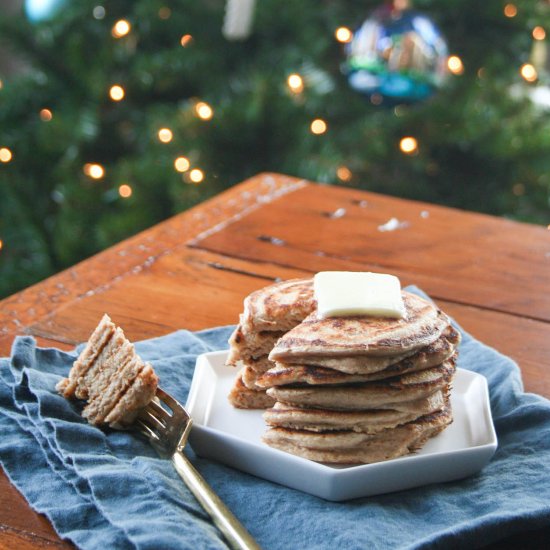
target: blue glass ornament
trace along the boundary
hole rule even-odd
[[[378,98],[386,103],[413,103],[427,99],[443,84],[447,71],[448,49],[443,36],[430,18],[419,12],[408,9],[396,9],[390,5],[385,5],[375,11],[357,30],[347,48],[347,58],[345,68],[350,86],[355,90],[372,98]]]
[[[58,13],[67,0],[25,0],[24,6],[27,17],[32,23],[38,23],[50,19]]]

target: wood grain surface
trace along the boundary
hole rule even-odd
[[[68,349],[85,340],[103,313],[107,311],[133,341],[164,334],[180,328],[199,329],[237,322],[245,295],[278,279],[306,276],[318,271],[336,269],[390,272],[399,276],[404,284],[415,284],[430,294],[440,306],[477,338],[516,360],[521,368],[526,389],[550,397],[550,230],[478,214],[344,188],[324,186],[277,174],[261,174],[204,203],[123,242],[74,267],[0,302],[0,354],[8,355],[14,337],[19,334],[33,334],[41,345]],[[3,473],[0,477],[0,548],[68,548],[72,545],[59,539],[46,519],[32,511]],[[508,540],[508,547],[514,547],[516,538]],[[544,535],[533,533],[533,542]]]

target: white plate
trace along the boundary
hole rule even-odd
[[[492,422],[486,378],[476,373],[458,368],[451,396],[454,420],[448,428],[431,440],[416,454],[375,464],[348,466],[333,466],[314,462],[270,447],[260,441],[266,429],[260,410],[244,410],[232,408],[227,398],[237,372],[234,368],[224,366],[227,351],[202,354],[198,358],[186,407],[195,422],[190,437],[191,446],[198,455],[212,459],[265,479],[330,500],[338,501],[396,491],[433,483],[455,480],[474,474],[486,465],[497,448],[497,439]]]

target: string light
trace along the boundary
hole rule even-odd
[[[517,183],[513,185],[512,190],[513,194],[516,196],[521,196],[525,194],[525,185],[521,183]]]
[[[186,47],[191,44],[191,43],[193,39],[192,35],[188,34],[185,34],[181,37],[180,42],[180,43],[182,47]]]
[[[532,30],[532,35],[535,40],[544,40],[546,37],[546,33],[543,27],[539,26],[537,26]]]
[[[348,43],[352,41],[353,35],[352,31],[349,28],[345,27],[338,27],[335,32],[335,36],[336,40],[342,43]]]
[[[313,134],[318,135],[324,134],[327,130],[327,125],[325,121],[321,119],[314,119],[310,125],[310,129]]]
[[[197,102],[194,109],[197,116],[203,120],[208,120],[212,119],[214,113],[212,108],[207,103],[203,102]]]
[[[190,167],[190,163],[188,159],[185,157],[181,156],[177,158],[176,158],[174,162],[174,166],[177,172],[186,172]]]
[[[458,56],[454,55],[448,58],[447,65],[450,72],[456,75],[458,75],[463,74],[464,70],[464,67],[462,61]]]
[[[110,98],[114,101],[120,101],[124,98],[125,94],[125,91],[123,87],[119,85],[112,85],[109,91],[109,94]]]
[[[197,183],[197,184],[203,181],[204,179],[204,175],[203,171],[197,168],[194,168],[189,174],[189,178],[193,183]]]
[[[131,24],[127,21],[122,19],[116,22],[112,29],[111,33],[114,38],[120,38],[126,36],[131,30]]]
[[[534,82],[537,80],[538,76],[537,72],[535,68],[532,64],[528,63],[525,63],[520,69],[520,73],[523,78],[528,82]]]
[[[163,20],[166,20],[170,18],[172,13],[170,8],[166,6],[159,8],[158,14],[159,18]]]
[[[408,136],[402,138],[399,145],[402,152],[409,155],[415,154],[418,150],[418,145],[417,140],[413,137]]]
[[[83,173],[93,179],[100,179],[104,177],[105,171],[102,165],[95,163],[86,163],[83,168]]]
[[[127,184],[121,184],[118,189],[118,191],[119,195],[123,198],[128,198],[132,195],[133,191],[131,186]]]
[[[158,139],[163,143],[168,143],[173,140],[173,135],[172,131],[168,128],[160,128],[158,132]]]
[[[350,181],[352,178],[352,173],[348,167],[344,166],[341,166],[337,169],[336,174],[337,176],[341,181],[346,182]]]
[[[2,238],[1,240],[0,238],[0,250],[2,250],[4,245],[3,242]]]
[[[0,162],[5,163],[7,163],[11,161],[13,157],[13,153],[10,149],[6,147],[2,147],[1,149],[0,147]]]
[[[504,15],[509,18],[514,18],[517,14],[517,7],[513,4],[509,3],[504,6]]]
[[[373,105],[381,105],[383,101],[383,97],[382,95],[377,93],[373,93],[370,97],[370,100]]]
[[[105,17],[106,11],[104,7],[100,5],[99,5],[95,7],[94,6],[93,12],[92,12],[95,19],[100,20],[101,20]]]
[[[53,116],[53,115],[50,109],[45,108],[40,111],[39,115],[41,120],[45,122],[48,122],[52,120]]]
[[[302,92],[304,88],[303,79],[299,74],[294,73],[288,76],[287,80],[287,84],[292,93],[298,94]]]

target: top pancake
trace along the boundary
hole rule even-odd
[[[361,355],[384,356],[400,355],[428,345],[435,341],[450,324],[449,318],[431,303],[411,293],[402,291],[406,314],[402,319],[363,316],[318,318],[317,312],[313,312],[301,323],[285,334],[277,343],[269,355],[270,360],[291,363],[295,357],[320,356],[331,357]]]
[[[292,279],[271,285],[253,292],[244,300],[244,312],[241,318],[241,324],[245,331],[286,331],[292,329],[313,311],[316,306],[313,293],[313,279]]]

